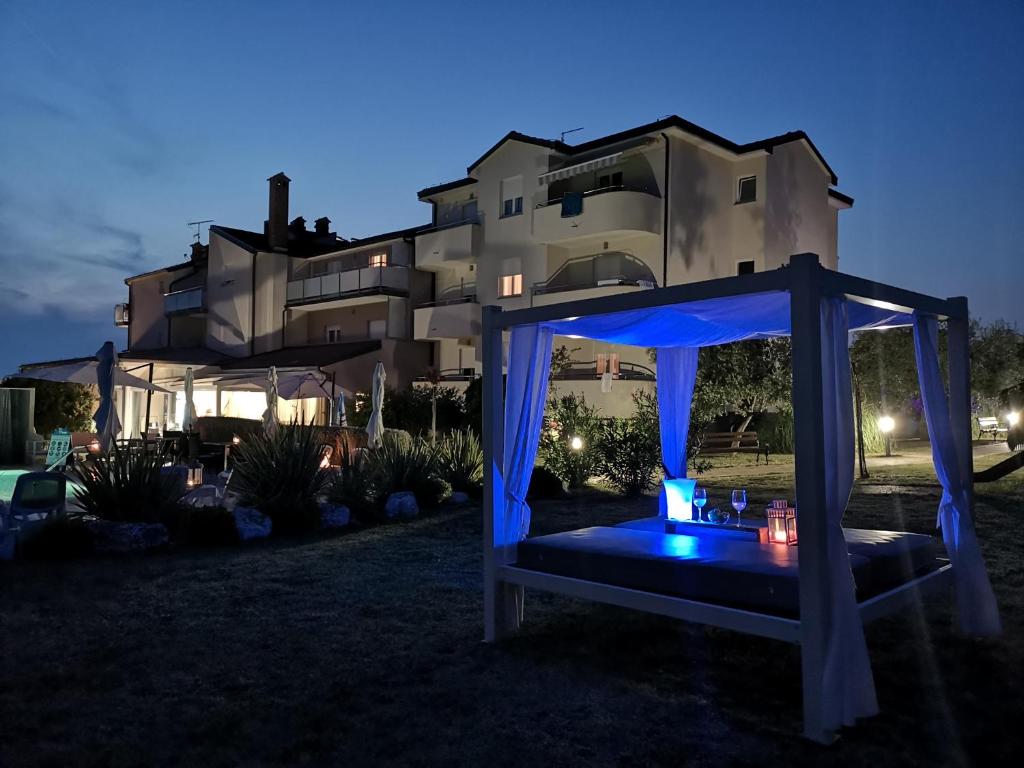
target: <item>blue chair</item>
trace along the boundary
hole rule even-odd
[[[23,527],[27,524],[37,523],[63,516],[65,512],[66,498],[66,476],[56,472],[40,472],[26,472],[17,478],[7,514],[11,527]]]

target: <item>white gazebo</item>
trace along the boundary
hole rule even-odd
[[[518,629],[524,615],[524,588],[545,590],[799,644],[801,651],[805,737],[827,744],[839,728],[878,711],[863,624],[911,605],[926,591],[954,583],[960,629],[971,634],[1000,633],[999,615],[974,531],[967,300],[962,298],[939,299],[822,268],[815,254],[799,254],[785,267],[771,271],[508,312],[489,305],[483,312],[483,445],[485,453],[484,541],[485,640],[494,641]],[[572,336],[656,348],[662,455],[670,477],[686,477],[685,450],[698,347],[790,334],[792,338],[797,546],[748,541],[723,543],[692,530],[685,534],[612,528],[571,531],[555,543],[570,555],[558,569],[525,556],[539,542],[529,539],[530,511],[525,499],[542,429],[553,336]],[[862,596],[859,575],[873,568],[872,554],[856,555],[841,522],[853,484],[854,444],[848,332],[912,325],[920,380],[936,470],[944,490],[938,517],[948,558],[935,557],[893,583]],[[710,562],[724,578],[733,570],[754,585],[769,577],[792,587],[791,605],[751,607],[741,594],[721,594],[729,578],[711,579],[720,594],[702,594],[695,575]],[[942,378],[937,339],[939,321],[945,321],[948,335],[948,399]],[[661,582],[638,587],[635,576],[657,560]],[[507,396],[503,395],[502,339],[509,332]],[[912,533],[860,532],[894,545]],[[616,572],[615,562],[630,562],[632,582]],[[591,566],[598,555],[608,567]],[[631,561],[636,546],[646,548]]]

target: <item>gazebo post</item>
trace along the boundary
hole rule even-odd
[[[494,531],[503,527],[504,510],[503,471],[504,424],[502,340],[502,331],[497,322],[501,307],[488,305],[482,308],[482,438],[484,459],[483,538],[484,584],[484,638],[486,642],[494,642],[504,634],[504,620],[505,612],[502,597],[503,590],[496,577],[496,570],[499,563],[499,552],[495,545]]]
[[[829,743],[834,736],[823,725],[826,624],[829,613],[829,587],[828,580],[825,513],[826,499],[825,480],[821,321],[822,271],[817,254],[792,255],[789,268],[793,382],[792,399],[794,417],[799,576],[800,637],[802,672],[804,737],[822,743]]]
[[[968,301],[966,297],[952,297],[947,300],[958,311],[956,315],[950,315],[947,320],[949,394],[951,423],[965,489],[971,509],[974,505],[971,403],[969,331]]]

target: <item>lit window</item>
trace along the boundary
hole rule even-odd
[[[370,267],[387,267],[387,253],[378,253],[370,255],[369,264]]]
[[[739,178],[738,185],[736,202],[739,204],[752,202],[756,200],[756,176]]]
[[[737,262],[737,275],[751,274],[755,272],[755,262],[752,260],[746,260]]]
[[[502,297],[520,296],[522,293],[522,274],[514,274],[500,277],[499,296]]]

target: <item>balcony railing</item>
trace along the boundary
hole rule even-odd
[[[602,376],[598,372],[598,360],[586,362],[572,362],[567,367],[556,373],[552,373],[550,377],[553,380],[579,380],[598,379]],[[628,380],[653,381],[657,378],[653,370],[641,364],[620,361],[617,365],[617,373],[613,373],[615,380]]]
[[[474,368],[466,367],[468,368],[459,368],[443,369],[438,372],[440,382],[470,382],[481,376]],[[430,378],[426,376],[418,376],[413,379],[414,382],[420,383],[431,382]]]
[[[563,205],[564,210],[567,203],[572,204],[577,200],[612,192],[639,192],[661,198],[658,191],[647,186],[639,185],[616,185],[597,188],[580,192],[568,192],[559,197],[537,203],[536,208],[543,208],[553,205]],[[575,214],[567,213],[563,210],[563,216],[576,215],[582,212],[582,203],[579,209]]]
[[[377,294],[402,296],[408,294],[408,267],[391,265],[378,267],[368,267],[290,281],[287,286],[287,303],[291,305]]]
[[[126,303],[116,304],[114,310],[114,327],[125,327],[129,326],[130,310],[129,304]]]
[[[646,263],[632,255],[624,252],[608,252],[599,254],[576,257],[563,263],[548,280],[537,283],[532,286],[532,294],[537,295],[608,286],[635,286],[652,288],[656,286],[656,279]]]
[[[423,308],[449,306],[467,303],[477,303],[477,297],[475,293],[459,295],[455,297],[443,298],[433,301],[421,303],[416,306],[417,309]]]
[[[164,306],[166,314],[173,314],[199,312],[204,311],[204,291],[202,287],[188,289],[164,294]]]

